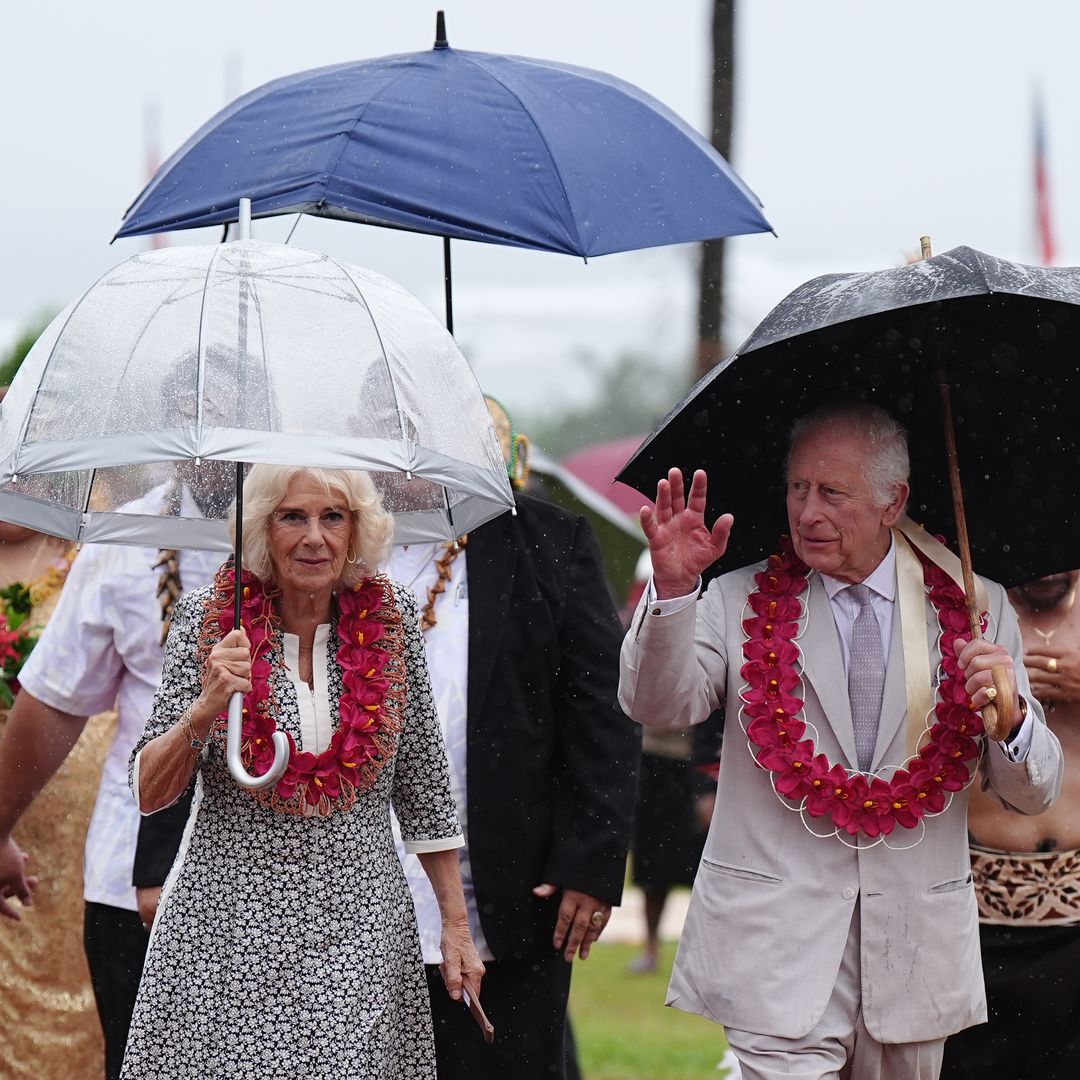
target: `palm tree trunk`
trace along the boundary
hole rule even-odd
[[[731,157],[735,64],[735,0],[714,0],[712,23],[712,51],[713,55],[711,104],[712,144],[729,162]],[[700,265],[698,317],[698,343],[695,372],[699,378],[723,357],[723,300],[725,240],[717,239],[703,242]]]

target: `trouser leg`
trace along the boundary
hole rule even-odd
[[[135,911],[94,903],[86,903],[84,922],[84,944],[94,993],[105,1040],[107,1080],[118,1080],[148,941],[148,935]]]
[[[861,914],[857,905],[851,923],[843,957],[831,997],[818,1024],[803,1038],[787,1039],[728,1029],[728,1042],[740,1064],[743,1080],[921,1080],[938,1080],[945,1039],[919,1043],[883,1044],[873,1038],[864,1026],[861,1009]]]

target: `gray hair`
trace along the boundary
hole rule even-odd
[[[791,429],[790,446],[785,471],[790,468],[791,457],[797,445],[807,437],[821,433],[854,435],[865,441],[868,452],[859,464],[869,486],[875,507],[884,508],[892,502],[900,485],[908,481],[910,474],[907,433],[903,426],[885,410],[875,405],[857,402],[835,402],[818,407],[796,420]]]
[[[347,558],[339,584],[345,587],[357,584],[364,576],[375,573],[389,551],[393,539],[394,519],[386,510],[370,476],[364,471],[348,469],[326,469],[258,464],[251,468],[244,482],[243,533],[243,550],[244,566],[263,582],[273,582],[273,568],[269,544],[269,527],[272,514],[279,505],[293,479],[299,477],[309,478],[322,485],[329,497],[336,499],[351,513],[352,526]],[[235,545],[235,505],[228,520]]]

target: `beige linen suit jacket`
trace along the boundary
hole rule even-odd
[[[755,764],[739,722],[743,633],[741,625],[757,565],[715,579],[699,602],[670,615],[658,616],[643,597],[622,648],[620,700],[627,714],[644,725],[680,727],[703,721],[717,706],[726,706],[726,731],[715,810],[696,879],[666,1002],[737,1029],[790,1039],[805,1036],[821,1018],[835,983],[857,900],[861,907],[862,1007],[866,1027],[878,1042],[901,1043],[938,1039],[986,1019],[976,908],[968,855],[966,791],[955,794],[946,812],[927,820],[922,841],[902,851],[860,839],[854,849],[835,837],[811,836],[802,816],[780,802],[766,772]],[[1061,784],[1062,751],[1029,690],[1016,618],[1001,586],[987,582],[991,608],[987,637],[1002,642],[1013,656],[1020,690],[1035,721],[1027,760],[1014,764],[996,742],[985,746],[979,778],[1005,806],[1024,814],[1038,814],[1055,801]],[[818,751],[854,770],[856,751],[839,637],[822,579],[811,575],[802,631],[804,718],[816,728]],[[906,757],[904,665],[897,603],[873,769],[902,764]],[[937,616],[927,601],[928,640],[937,642]],[[898,829],[891,842],[909,845],[918,833]]]

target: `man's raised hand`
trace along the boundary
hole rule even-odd
[[[681,469],[670,469],[667,479],[658,482],[655,510],[644,506],[640,512],[640,521],[650,548],[654,585],[658,600],[687,595],[695,589],[700,574],[724,554],[733,523],[732,514],[722,514],[710,528],[705,521],[707,478],[704,470],[695,471],[688,496],[684,496],[684,485]]]

